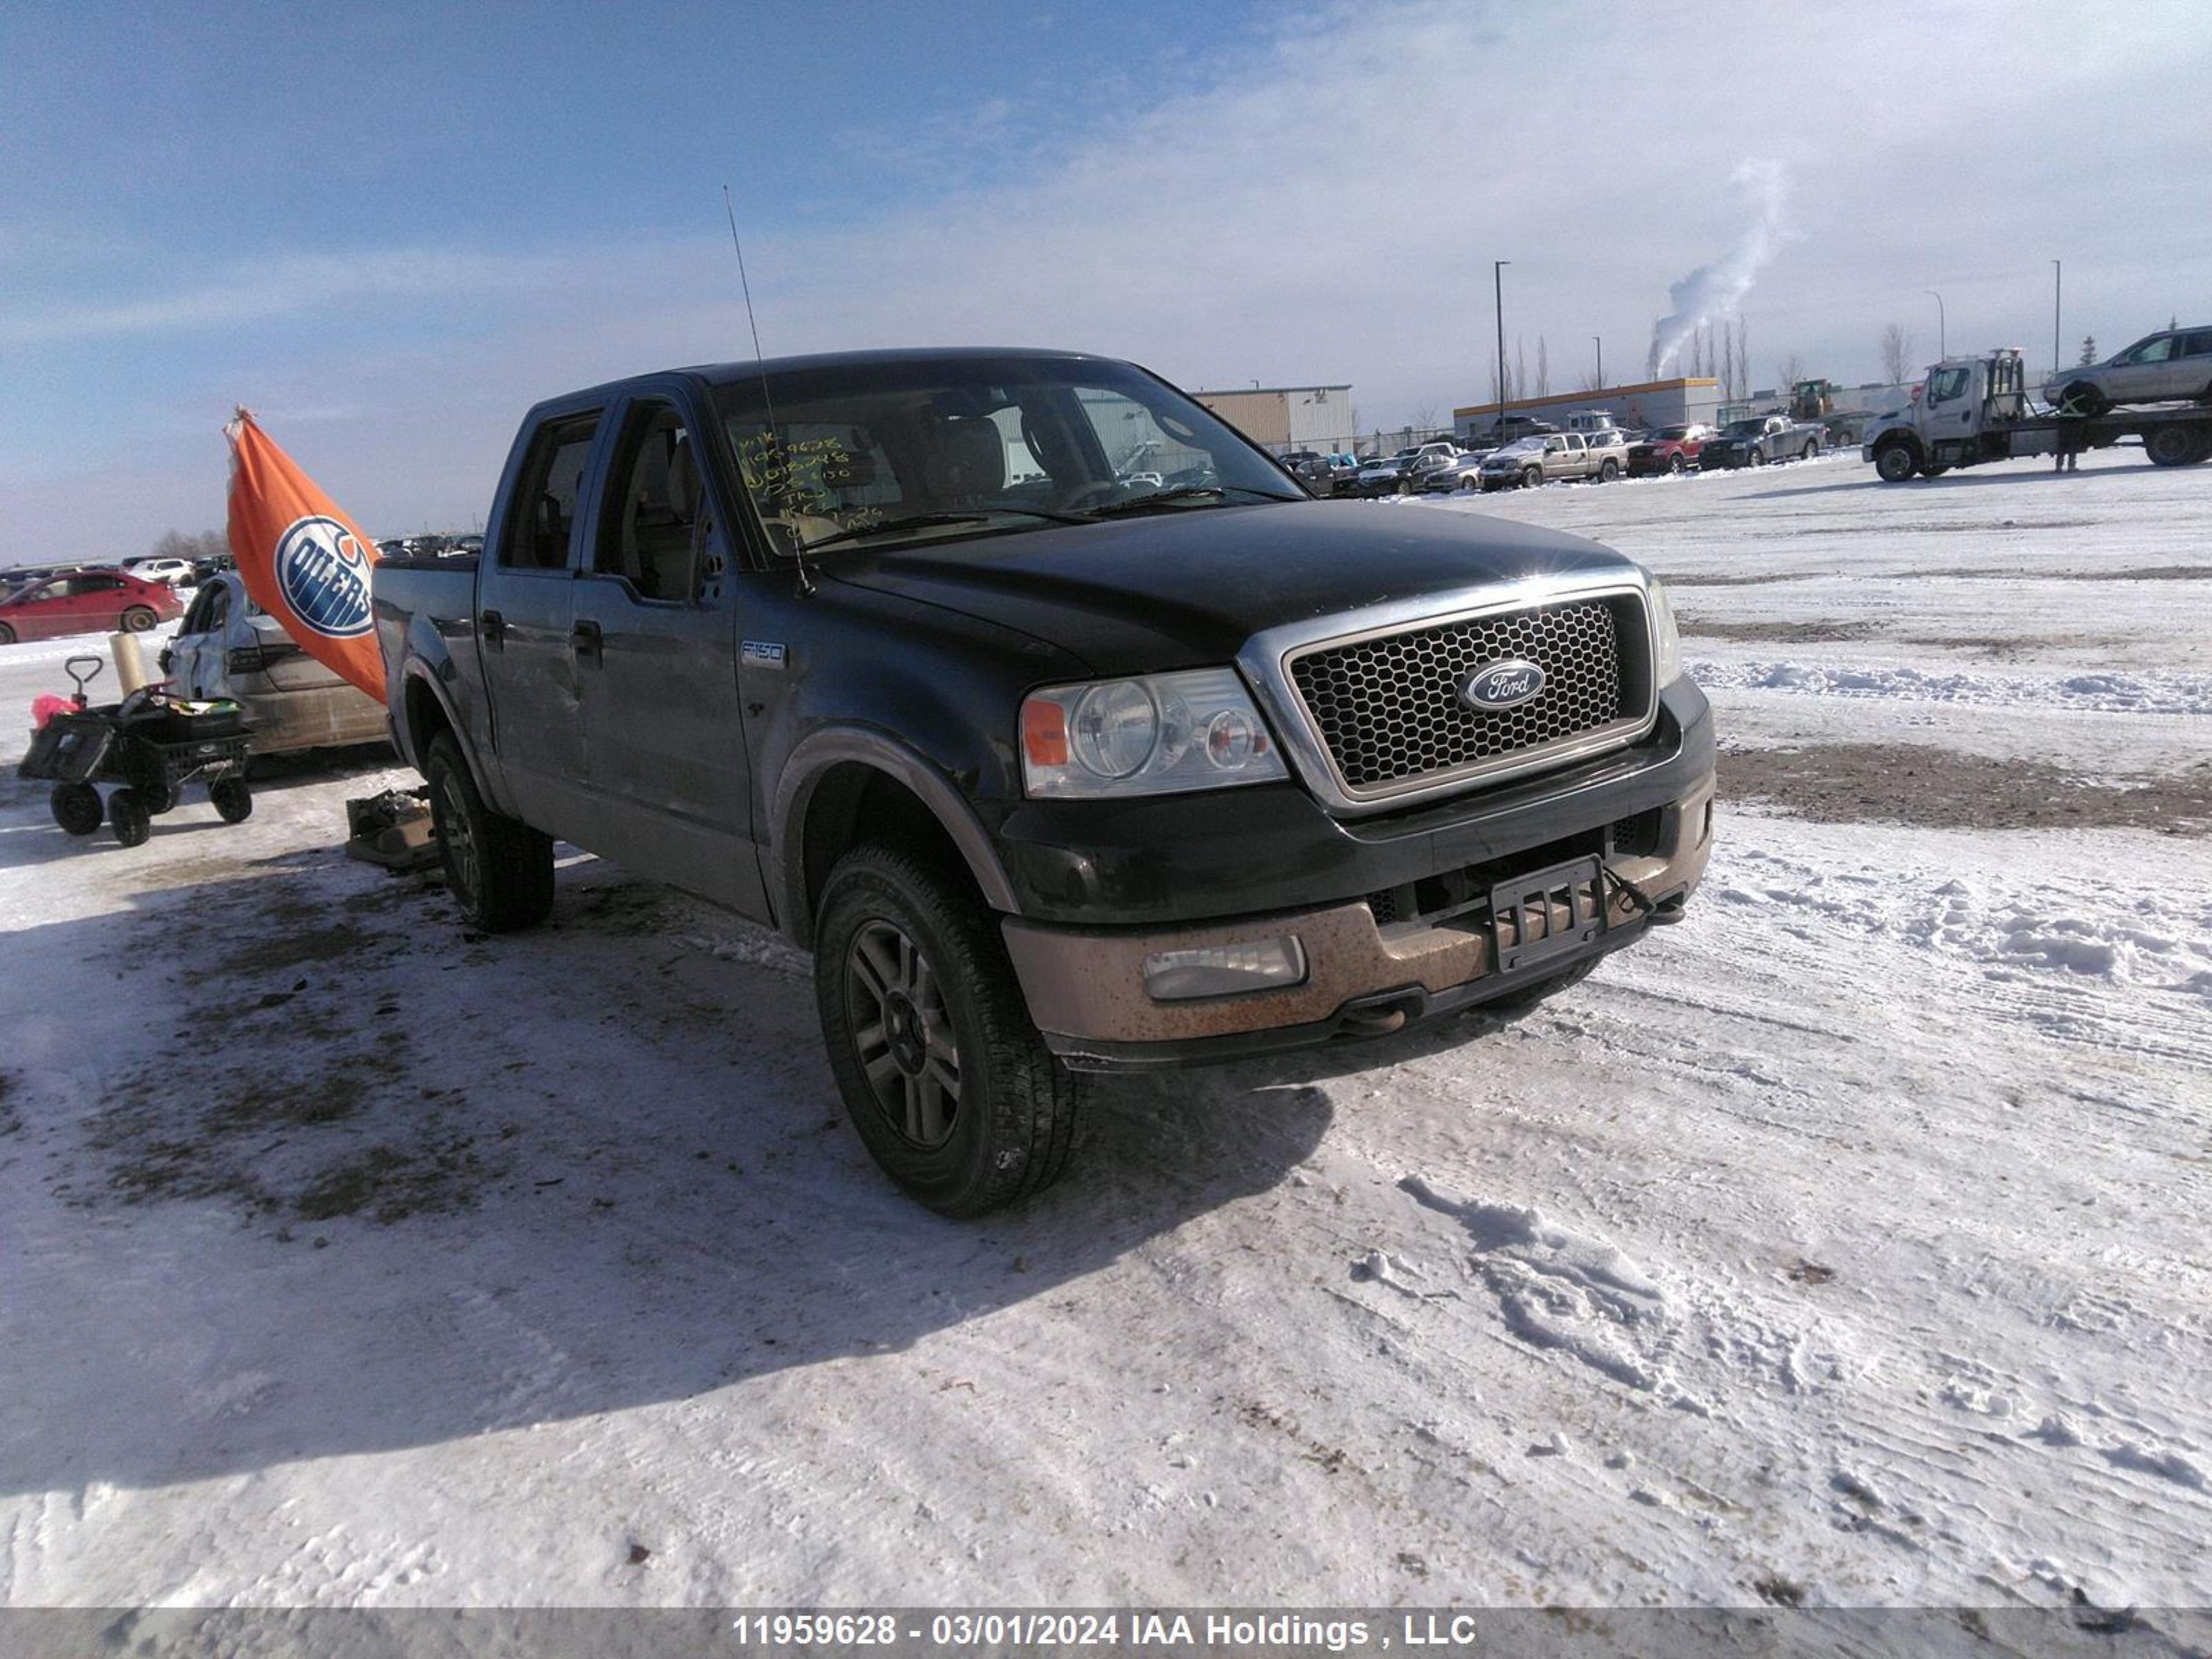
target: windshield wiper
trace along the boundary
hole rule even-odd
[[[1091,515],[1023,507],[994,505],[974,511],[938,511],[913,514],[889,519],[866,526],[842,529],[802,544],[799,551],[808,553],[824,547],[904,531],[944,526],[985,523],[996,515],[1015,514],[1060,523],[1079,524],[1093,522]]]
[[[1232,490],[1264,501],[1290,501],[1310,498],[1279,494],[1247,486],[1189,484],[1153,492],[1137,497],[1103,504],[1090,509],[1095,516],[1103,517],[1145,509],[1159,503],[1201,496],[1220,496]]]

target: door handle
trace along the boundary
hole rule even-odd
[[[572,648],[579,662],[588,660],[596,665],[603,664],[603,629],[598,622],[580,619],[574,624],[571,638]]]
[[[507,627],[503,614],[495,609],[486,609],[481,612],[479,618],[479,631],[482,641],[495,649],[502,649]]]

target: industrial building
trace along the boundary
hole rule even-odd
[[[1196,400],[1260,446],[1279,454],[1298,449],[1326,453],[1351,450],[1355,434],[1349,385],[1297,386],[1194,392]]]
[[[1523,415],[1565,427],[1566,415],[1586,410],[1611,412],[1620,427],[1632,430],[1650,430],[1669,426],[1717,422],[1723,404],[1718,380],[1701,377],[1667,380],[1581,392],[1507,400],[1503,406],[1505,413]],[[1501,406],[1495,401],[1454,410],[1454,432],[1464,441],[1490,429],[1498,419]]]

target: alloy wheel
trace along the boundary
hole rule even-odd
[[[905,1139],[926,1150],[943,1145],[953,1132],[962,1099],[962,1055],[940,979],[922,951],[905,932],[890,921],[878,918],[858,929],[848,949],[845,967],[846,1000],[855,1049],[876,1103],[888,1124]]]

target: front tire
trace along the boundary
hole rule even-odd
[[[1686,471],[1687,464],[1684,457],[1679,451],[1668,457],[1668,470],[1671,474],[1679,476]]]
[[[949,1217],[975,1217],[1044,1188],[1060,1176],[1070,1158],[1086,1091],[1085,1080],[1060,1064],[1036,1030],[991,914],[960,873],[889,847],[868,845],[847,854],[830,872],[823,890],[814,943],[814,975],[819,1015],[832,1073],[860,1140],[884,1173],[921,1203]]]
[[[1749,453],[1748,464],[1753,467],[1762,467],[1767,464],[1767,457],[1763,448],[1755,447]]]
[[[2093,419],[2102,416],[2112,409],[2111,400],[2101,390],[2090,383],[2078,382],[2069,386],[2060,398],[2061,412]]]
[[[1530,467],[1523,470],[1521,475],[1521,487],[1532,489],[1540,486],[1544,481],[1544,475],[1540,468]]]
[[[1911,444],[1902,441],[1894,441],[1883,446],[1875,451],[1875,464],[1878,476],[1883,482],[1898,483],[1910,480],[1919,469],[1919,459]]]
[[[151,816],[145,803],[135,789],[126,787],[114,790],[107,801],[107,817],[115,839],[124,847],[133,848],[144,844],[151,836]]]
[[[0,646],[10,645],[16,642],[16,635],[12,628],[3,623],[0,623]]]
[[[441,732],[430,744],[425,768],[434,825],[449,888],[467,924],[487,933],[515,931],[543,921],[551,908],[555,890],[551,837],[491,809],[481,798],[455,738]]]

